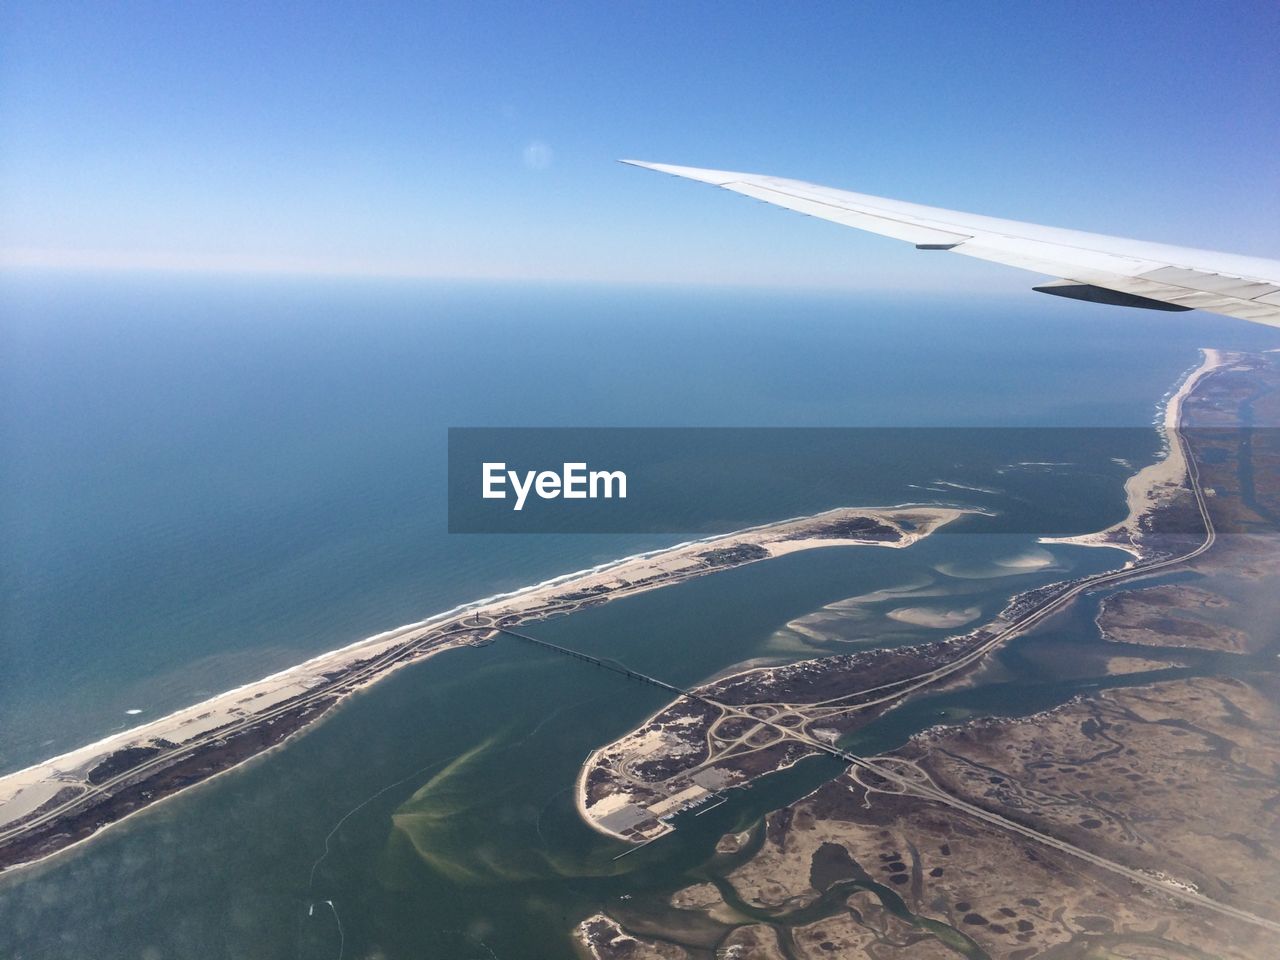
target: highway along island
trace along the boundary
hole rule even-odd
[[[661,900],[612,900],[576,927],[578,947],[596,960],[717,956],[800,958],[836,956],[1240,958],[1280,956],[1280,675],[1280,598],[1276,519],[1280,514],[1280,444],[1274,424],[1280,423],[1280,355],[1210,351],[1167,400],[1158,424],[1166,438],[1166,455],[1127,483],[1128,517],[1104,531],[1067,542],[1123,549],[1133,558],[1122,568],[1016,595],[997,618],[963,634],[930,643],[738,669],[679,695],[633,731],[591,753],[576,780],[579,813],[593,829],[641,849],[727,801],[734,790],[814,756],[834,760],[841,772],[813,793],[721,838],[699,881]],[[857,746],[888,714],[945,703],[949,693],[1002,682],[997,655],[1015,644],[1032,672],[1038,657],[1072,679],[1076,693],[1046,710],[928,725],[891,751],[865,754]],[[1054,653],[1053,624],[1079,613],[1095,634],[1088,658]]]
[[[862,546],[905,548],[972,511],[961,507],[920,505],[883,508],[840,508],[807,517],[786,520],[637,555],[471,604],[361,641],[137,727],[0,778],[0,870],[36,861],[87,839],[112,824],[182,790],[202,782],[276,746],[313,724],[348,696],[400,668],[446,651],[493,642],[505,630],[729,569],[808,549]]]

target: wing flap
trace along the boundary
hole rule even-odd
[[[1217,293],[1236,299],[1251,300],[1268,295],[1280,294],[1280,285],[1252,279],[1179,267],[1169,266],[1142,274],[1142,278],[1188,289]]]

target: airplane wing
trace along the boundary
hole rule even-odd
[[[856,193],[770,176],[626,160],[622,162],[706,183],[802,213],[915,244],[917,249],[955,253],[1030,270],[1057,279],[1032,289],[1041,292],[1087,301],[1172,311],[1198,309],[1280,327],[1280,261],[1145,242],[971,214]]]

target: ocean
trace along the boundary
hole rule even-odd
[[[1206,346],[1256,349],[1280,346],[1280,333],[1211,315],[1147,313],[1021,295],[1004,300],[670,288],[82,276],[10,278],[0,283],[0,551],[0,772],[13,770],[349,642],[477,598],[681,539],[671,534],[449,535],[446,530],[446,428],[462,426],[658,426],[1095,427],[1099,438],[1067,470],[1028,471],[947,497],[997,511],[1070,501],[1072,533],[1101,527],[1123,515],[1122,479],[1160,449],[1150,427],[1157,403]],[[569,925],[610,897],[664,897],[696,875],[719,834],[799,795],[834,772],[819,759],[762,782],[658,844],[628,858],[576,821],[569,788],[586,752],[630,728],[664,701],[660,692],[502,643],[437,657],[386,679],[280,750],[164,803],[47,863],[0,878],[0,953],[10,957],[565,956]],[[927,582],[957,604],[992,615],[1015,590],[1120,564],[1115,551],[1038,547],[1027,533],[983,533],[981,524],[901,550],[827,550],[754,565],[536,626],[539,635],[690,684],[752,657],[783,659],[946,635],[886,617],[891,605],[873,604],[815,639],[787,625],[845,599]],[[920,702],[864,734],[890,746],[934,719],[1058,702],[1077,682],[1058,658],[1010,648],[1007,678],[1038,678]],[[927,498],[919,488],[975,472],[926,452],[839,484],[840,505]],[[778,518],[798,513],[776,484],[761,484],[757,515]],[[1098,496],[1070,497],[1086,481]]]

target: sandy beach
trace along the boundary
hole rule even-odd
[[[314,657],[293,667],[0,778],[0,844],[72,807],[78,810],[105,783],[129,775],[131,754],[146,755],[149,766],[165,757],[223,744],[229,735],[251,727],[316,694],[332,697],[327,707],[406,664],[484,639],[493,625],[526,622],[665,586],[731,566],[815,548],[866,545],[905,548],[970,511],[952,506],[906,506],[879,508],[842,508],[683,543],[557,577],[514,592],[488,597]],[[868,528],[866,537],[852,531],[860,528]]]
[[[1182,407],[1186,398],[1207,375],[1231,362],[1225,352],[1212,348],[1202,348],[1203,362],[1186,376],[1178,388],[1164,404],[1163,414],[1157,425],[1164,441],[1164,454],[1162,458],[1138,471],[1125,482],[1127,514],[1123,520],[1098,532],[1074,536],[1040,538],[1040,543],[1103,547],[1123,550],[1131,555],[1130,565],[1143,558],[1146,552],[1141,543],[1142,519],[1186,489],[1187,464],[1182,445],[1173,440],[1182,420]]]

